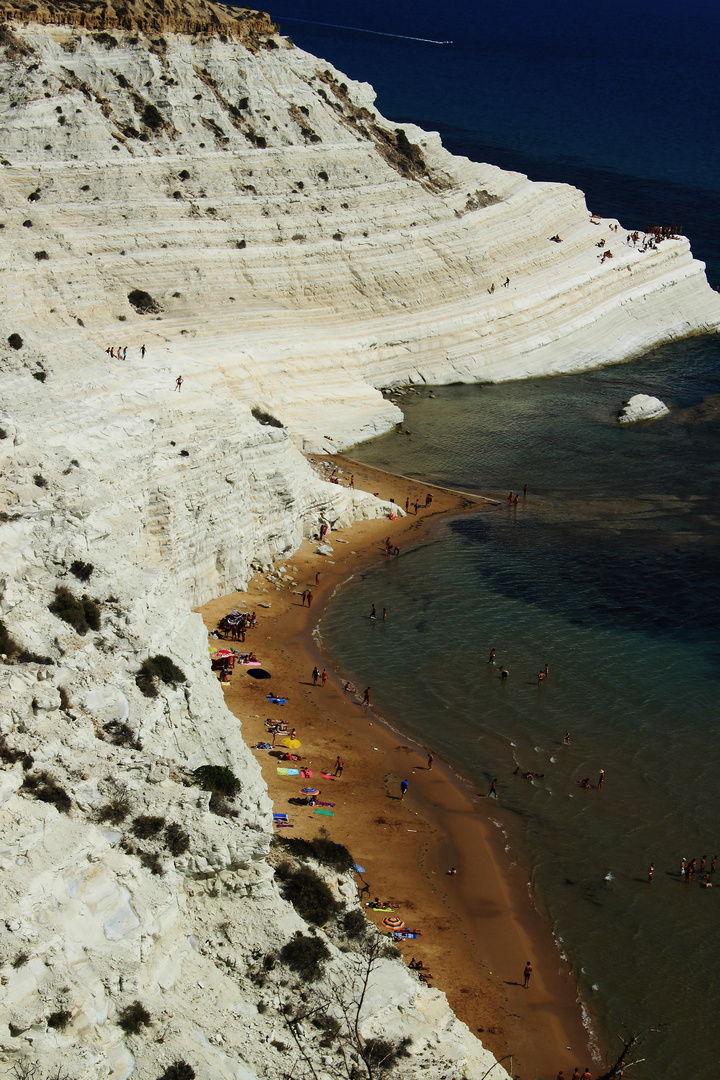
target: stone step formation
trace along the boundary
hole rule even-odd
[[[0,1041],[6,1062],[32,1062],[44,1078],[59,1061],[78,1080],[160,1074],[170,1061],[186,1060],[200,1076],[280,1076],[287,1069],[277,1014],[258,1009],[258,959],[308,927],[277,890],[267,856],[272,830],[271,807],[261,776],[208,668],[206,632],[191,607],[247,584],[252,566],[286,557],[323,522],[340,525],[397,511],[369,494],[325,482],[301,453],[339,449],[397,424],[403,413],[379,391],[404,384],[517,378],[625,359],[663,341],[717,327],[720,305],[682,236],[642,252],[612,220],[593,224],[581,192],[450,156],[435,135],[379,116],[372,90],[291,45],[264,14],[207,3],[3,4],[0,37],[0,472],[0,611],[4,661],[0,666],[0,827],[2,831]],[[403,1076],[480,1078],[494,1059],[449,1010],[443,996],[422,986],[397,962],[385,960],[365,1031],[413,1041]],[[192,781],[202,765],[225,765],[242,783],[228,814],[211,811],[212,794]],[[347,957],[328,936],[329,972],[347,973]],[[358,902],[348,877],[335,888],[348,909]],[[318,1070],[329,1051],[317,1038],[308,1051]],[[81,610],[91,623],[82,633],[64,620]],[[149,1025],[164,1036],[137,1041],[132,1032]],[[163,681],[165,655],[182,675]],[[70,568],[91,565],[82,585]],[[597,257],[601,237],[613,261]]]

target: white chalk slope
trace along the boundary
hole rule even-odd
[[[166,36],[166,42],[115,32],[117,43],[60,27],[15,26],[20,45],[0,52],[0,617],[21,648],[54,661],[0,665],[0,1060],[66,1067],[73,1080],[155,1079],[176,1058],[189,1060],[200,1079],[282,1077],[291,1068],[285,1027],[252,978],[265,953],[279,948],[303,923],[279,894],[266,859],[271,830],[269,801],[257,767],[208,670],[203,625],[190,607],[245,584],[251,564],[286,558],[318,526],[391,512],[388,504],[318,480],[299,450],[343,446],[392,426],[401,414],[377,389],[402,382],[513,378],[623,359],[663,340],[717,327],[720,304],[682,238],[641,255],[605,223],[593,225],[580,192],[450,157],[434,136],[407,126],[403,136],[374,112],[372,92],[282,41],[253,55],[237,43]],[[363,1030],[413,1040],[403,1076],[480,1078],[493,1059],[448,1010],[443,994],[423,988],[401,965],[387,963],[369,996]],[[204,763],[229,765],[242,781],[237,818],[219,817],[187,775]],[[81,636],[47,610],[59,584],[101,602],[101,629]],[[146,699],[134,681],[142,660],[159,652],[172,657],[188,679]],[[161,834],[135,844],[128,823],[143,813],[163,817],[190,834],[190,850],[173,858]],[[138,998],[152,1015],[152,1027],[128,1036],[117,1023],[121,1009]],[[103,823],[101,808],[116,799],[129,805],[125,825]],[[50,782],[70,795],[69,813],[36,796]],[[318,1033],[311,1060],[324,1080],[333,1051],[320,1046]],[[68,572],[77,558],[95,566],[86,586]],[[128,298],[135,289],[149,294],[152,310],[140,313]],[[332,944],[331,972],[347,972],[346,956]],[[595,245],[603,236],[614,257],[601,265]],[[269,412],[286,426],[260,424],[251,410]],[[109,358],[107,347],[130,347],[126,361]],[[354,890],[345,879],[335,888],[351,904]],[[62,1010],[70,1016],[65,1028],[47,1022]]]

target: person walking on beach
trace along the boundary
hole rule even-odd
[[[335,775],[342,775],[344,764],[343,760],[340,756],[336,756],[336,760]]]
[[[572,1076],[571,1080],[580,1080],[580,1076],[579,1067],[576,1066]]]
[[[355,485],[354,474],[351,473],[350,480],[350,485],[351,489],[355,489]]]
[[[141,353],[141,359],[144,359],[146,351],[146,348],[144,344],[143,344],[140,351]]]
[[[492,797],[498,798],[496,787],[497,783],[497,778],[494,778],[492,781],[488,797],[494,796]]]
[[[316,587],[319,586],[320,575],[319,570],[316,574],[315,579],[315,583]]]
[[[524,970],[524,988],[529,988],[530,978],[533,970],[529,959],[526,963]]]
[[[182,376],[181,375],[177,377],[175,386],[175,390],[179,392],[181,389],[183,382],[184,381]]]
[[[369,685],[364,692],[362,703],[363,706],[367,705],[368,707],[370,704],[370,694],[371,688]]]
[[[409,785],[407,780],[403,780],[400,785],[400,789],[401,793],[400,797],[400,801],[404,801],[404,798]]]
[[[312,674],[313,683],[316,687],[320,673],[317,667],[318,666],[314,666]]]
[[[581,1077],[581,1080],[592,1080],[592,1075],[588,1067],[587,1066]]]
[[[307,592],[306,590],[302,592],[302,606],[304,607],[306,602],[307,596]]]
[[[431,751],[429,751],[427,759],[428,763],[427,767],[430,772],[433,766],[434,757],[434,753]]]
[[[324,687],[328,679],[328,674],[325,668],[324,667],[322,673],[321,677],[321,681],[322,687]]]
[[[312,594],[310,590],[308,590],[307,593],[307,602],[308,608],[310,608],[312,603]]]

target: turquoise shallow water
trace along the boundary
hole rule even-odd
[[[407,551],[353,580],[331,603],[320,630],[340,669],[359,684],[371,683],[376,706],[396,725],[443,755],[485,792],[496,775],[500,797],[494,815],[507,834],[509,857],[521,856],[529,867],[537,898],[573,966],[580,990],[605,1041],[621,1027],[667,1024],[647,1045],[646,1062],[632,1071],[638,1080],[686,1078],[688,1043],[704,1049],[691,1075],[715,1077],[720,1044],[716,1021],[715,961],[720,948],[720,891],[680,884],[679,859],[720,854],[720,824],[716,772],[720,754],[720,604],[718,482],[720,426],[713,408],[720,389],[720,340],[711,337],[664,347],[639,361],[587,374],[497,386],[440,388],[404,398],[404,428],[355,450],[354,456],[383,468],[501,497],[500,508],[451,521],[428,545]],[[621,402],[635,392],[656,393],[673,408],[669,419],[622,429],[614,421]],[[574,782],[588,774],[595,785],[601,767],[607,775],[603,790],[582,791]],[[529,485],[528,499],[509,511],[506,492]],[[372,604],[389,609],[386,624],[367,618]],[[545,775],[532,783],[512,774],[516,767]],[[536,675],[547,662],[551,676],[539,687]],[[500,662],[511,672],[505,685],[499,678]],[[649,862],[655,861],[655,881],[646,883]],[[498,666],[485,663],[495,647]]]

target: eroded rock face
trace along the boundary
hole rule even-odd
[[[251,562],[269,566],[319,527],[402,510],[318,479],[299,451],[342,447],[390,428],[402,415],[378,390],[408,382],[513,378],[592,365],[628,356],[668,338],[716,326],[719,306],[685,240],[664,240],[656,253],[625,247],[609,224],[591,225],[581,193],[449,156],[434,135],[388,123],[374,111],[374,93],[272,35],[268,22],[256,19],[245,42],[173,35],[199,14],[187,3],[156,8],[132,3],[125,10],[73,7],[64,26],[57,8],[35,8],[35,24],[16,23],[0,37],[0,272],[0,617],[14,644],[0,670],[0,1050],[6,1061],[29,1060],[46,1072],[60,1062],[76,1080],[156,1079],[173,1060],[188,1060],[201,1078],[280,1077],[287,1069],[284,1021],[259,992],[264,957],[307,926],[280,896],[266,857],[271,835],[270,804],[259,772],[208,670],[204,627],[190,607],[246,584]],[[422,987],[401,965],[382,961],[362,1021],[366,1032],[412,1039],[403,1076],[480,1078],[494,1062],[435,992]],[[97,604],[98,628],[80,634],[48,609],[62,586]],[[194,782],[193,771],[205,763],[229,767],[241,783],[230,814]],[[143,660],[167,655],[185,678],[148,699],[135,680]],[[136,1000],[149,1012],[149,1024],[130,1035],[118,1021]],[[329,977],[346,978],[348,959],[328,932]],[[614,248],[614,262],[600,264],[593,249],[602,231]],[[320,1077],[329,1051],[313,1044],[310,1053]],[[355,900],[352,884],[332,885],[348,906]],[[93,564],[82,583],[70,570],[74,562]],[[122,27],[169,31],[162,38]],[[87,33],[82,22],[112,31]]]
[[[624,404],[618,415],[618,422],[622,424],[653,420],[669,414],[670,410],[659,398],[644,394],[638,394],[630,398],[628,402]]]

